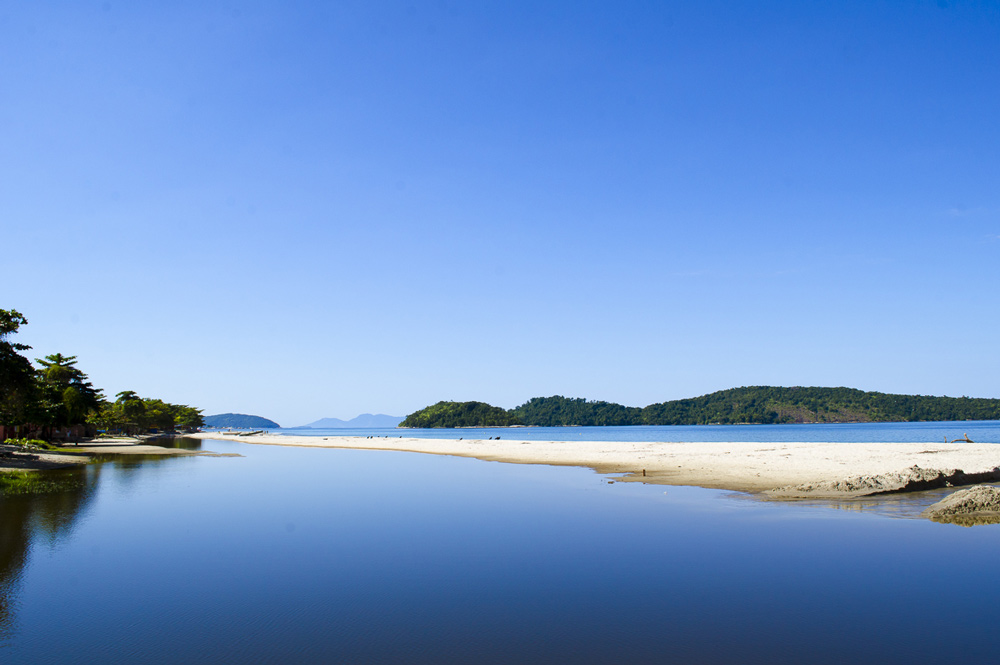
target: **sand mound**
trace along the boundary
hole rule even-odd
[[[768,490],[765,494],[774,498],[857,497],[889,493],[916,491],[1000,480],[1000,466],[985,472],[967,474],[960,469],[923,469],[916,465],[899,472],[858,476],[842,480],[798,485]]]
[[[927,508],[923,513],[924,516],[935,521],[959,524],[965,526],[970,526],[978,524],[993,524],[1000,523],[1000,488],[989,486],[977,486],[957,491]]]

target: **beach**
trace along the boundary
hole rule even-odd
[[[864,496],[878,493],[963,485],[1000,480],[1000,446],[993,444],[955,443],[935,443],[697,442],[530,441],[513,439],[430,439],[406,437],[306,436],[259,434],[244,436],[212,432],[195,434],[197,438],[239,441],[254,444],[398,451],[467,457],[496,462],[588,467],[600,473],[616,476],[611,481],[694,486],[762,494],[777,499]]]
[[[147,443],[145,438],[123,437],[106,437],[76,444],[68,444],[56,451],[26,449],[16,446],[0,443],[0,473],[18,471],[33,471],[66,468],[89,463],[94,455],[105,455],[109,454],[130,455],[178,456],[185,455],[215,455],[208,451],[194,451],[177,448],[169,448]]]

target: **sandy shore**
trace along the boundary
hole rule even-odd
[[[607,474],[626,474],[619,480],[674,485],[688,485],[756,493],[767,492],[776,498],[864,496],[881,492],[965,484],[1000,480],[1000,445],[960,443],[856,443],[638,442],[573,442],[470,439],[466,440],[409,438],[321,437],[274,435],[233,436],[216,433],[199,433],[198,438],[229,440],[258,444],[401,451],[458,456],[512,463],[582,466]]]
[[[33,450],[25,450],[15,446],[0,444],[0,473],[11,471],[42,470],[65,468],[88,463],[94,454],[153,455],[216,455],[209,452],[170,448],[146,444],[144,439],[128,437],[104,438],[68,445],[63,448],[68,452]]]

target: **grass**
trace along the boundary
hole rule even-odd
[[[0,496],[34,495],[60,492],[77,489],[83,485],[82,479],[74,476],[44,474],[34,471],[13,471],[0,473]]]
[[[1,442],[5,445],[14,445],[26,449],[49,450],[57,450],[58,446],[39,439],[17,438],[10,438]]]

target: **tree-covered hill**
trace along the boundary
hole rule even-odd
[[[721,391],[698,397],[650,405],[642,409],[642,425],[762,423],[766,424],[824,422],[890,422],[1000,419],[1000,400],[890,394],[846,388],[752,386]]]
[[[259,416],[229,413],[205,416],[204,421],[206,427],[217,428],[252,429],[267,428],[280,428],[280,425],[275,422]]]
[[[588,401],[582,398],[568,398],[560,396],[536,397],[510,411],[525,425],[542,426],[597,426],[642,424],[642,408],[628,407],[603,401]]]
[[[409,428],[442,428],[465,427],[501,427],[521,424],[519,420],[511,413],[501,408],[480,402],[473,401],[465,402],[450,402],[442,401],[407,416],[399,426]]]
[[[720,391],[698,397],[653,404],[642,408],[562,396],[536,397],[509,411],[478,402],[441,402],[409,416],[401,426],[422,427],[494,426],[520,424],[531,426],[586,426],[756,424],[973,420],[1000,420],[1000,399],[940,397],[890,394],[845,388],[751,386]]]

